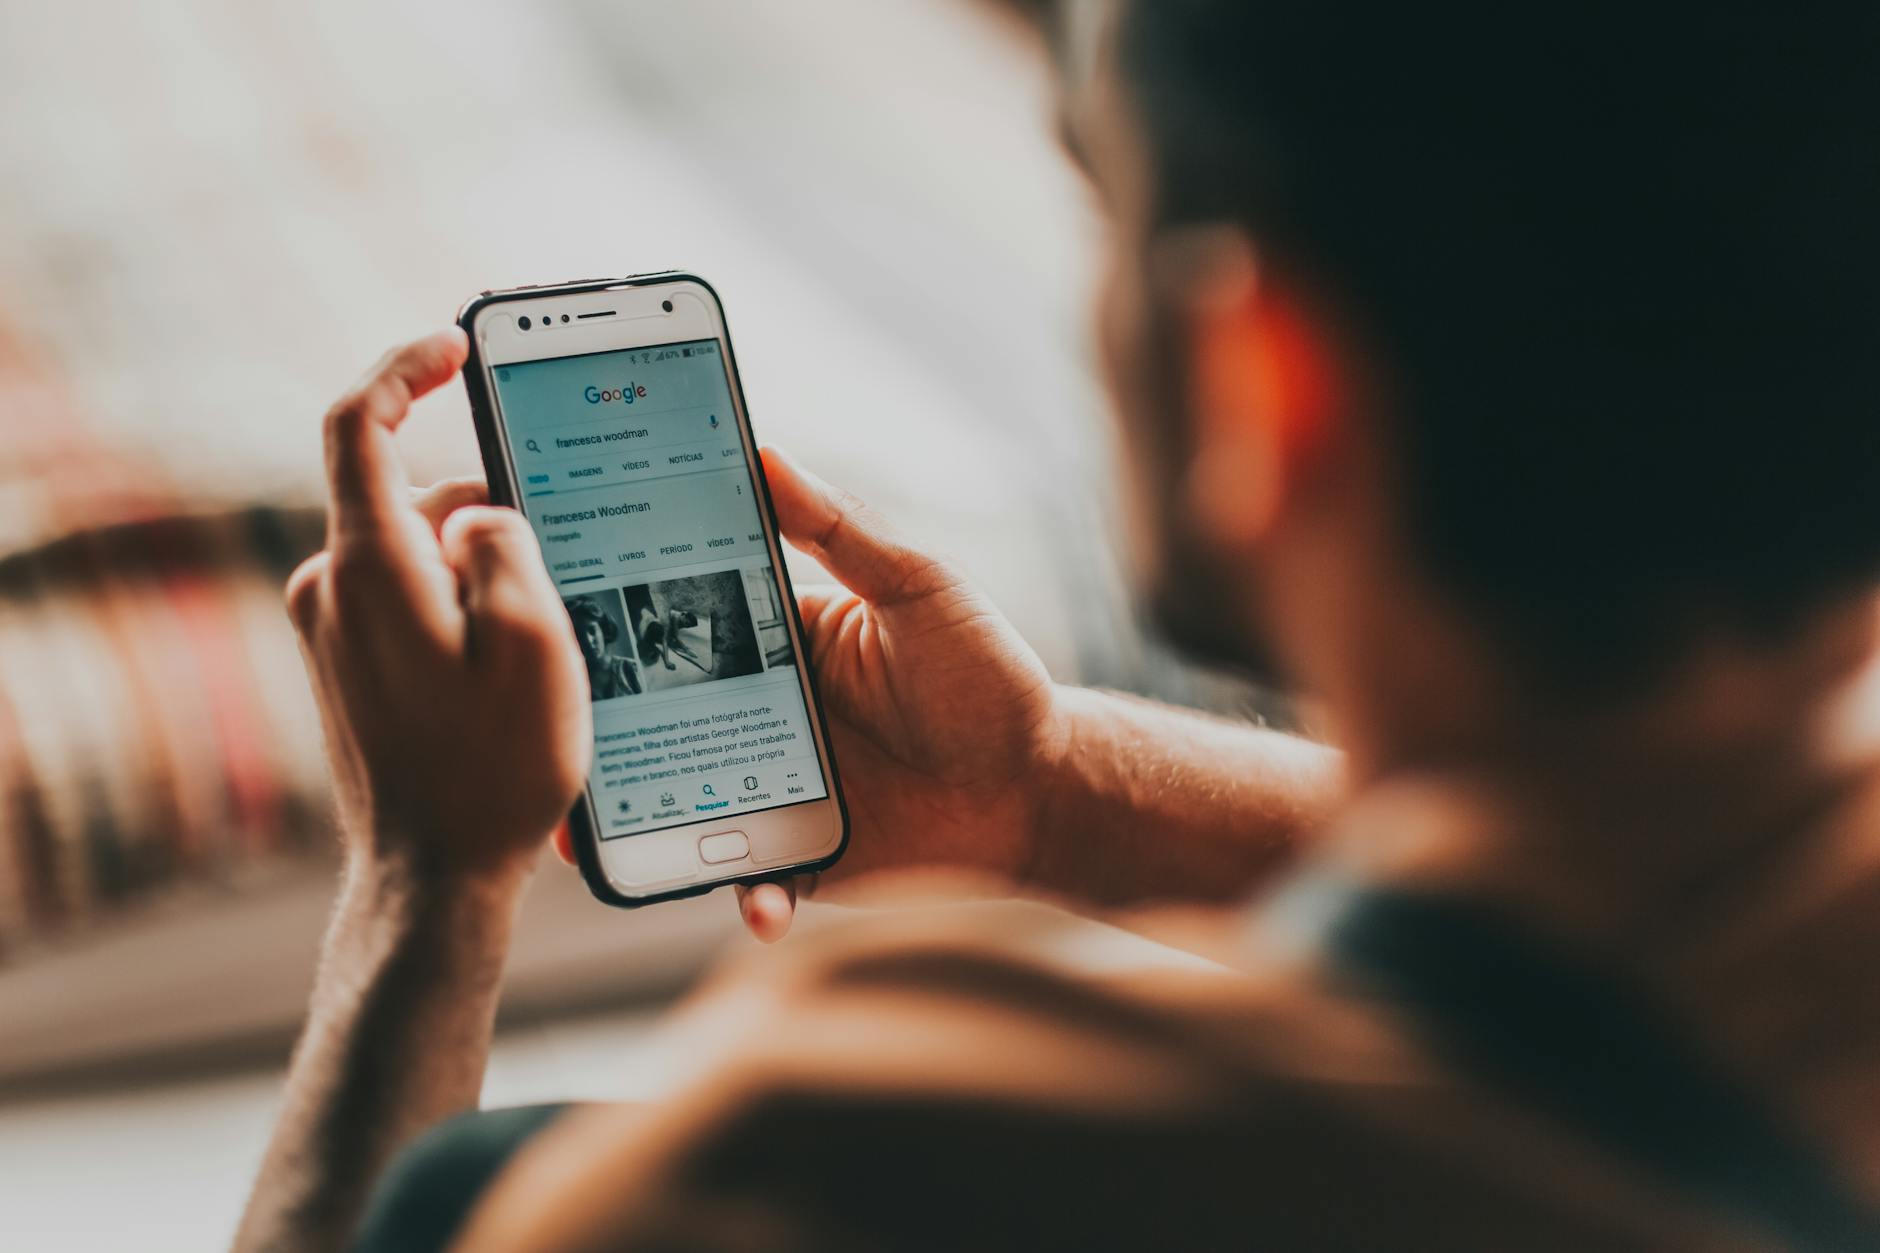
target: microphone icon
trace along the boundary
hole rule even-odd
[[[716,431],[720,425],[719,420],[715,414],[709,416],[709,425],[712,430]]]

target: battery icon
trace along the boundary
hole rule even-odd
[[[694,351],[690,348],[682,348],[682,357],[691,357]]]

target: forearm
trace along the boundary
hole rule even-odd
[[[429,1126],[476,1105],[484,1072],[502,968],[521,884],[517,880],[427,885],[413,875],[384,867],[356,869],[347,876],[323,950],[307,1026],[293,1056],[280,1115],[236,1239],[236,1250],[322,1250],[348,1247],[372,1184],[393,1154]]]
[[[1060,690],[1065,743],[1036,821],[1028,878],[1044,889],[1102,906],[1179,902],[1223,902],[1241,897],[1291,861],[1304,841],[1324,822],[1343,793],[1343,757],[1335,750],[1295,737],[1110,693],[1068,688]]]

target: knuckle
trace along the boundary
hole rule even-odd
[[[838,526],[862,527],[872,520],[871,508],[861,497],[846,489],[838,488],[832,491],[833,525]]]
[[[486,503],[488,495],[487,484],[482,478],[455,477],[441,480],[426,488],[414,490],[414,498],[421,509],[435,510],[456,509]]]
[[[526,524],[518,514],[505,510],[482,508],[460,513],[456,540],[467,559],[485,565],[507,561],[518,551],[519,542],[527,537]]]
[[[475,548],[486,548],[504,546],[510,538],[510,529],[502,515],[494,511],[480,510],[468,516],[462,524],[460,539],[467,546]]]
[[[324,430],[329,441],[344,442],[356,439],[372,426],[386,424],[399,415],[409,403],[409,395],[395,376],[376,373],[343,397],[327,412]]]
[[[318,618],[321,579],[328,565],[326,554],[322,553],[306,559],[288,578],[284,591],[284,602],[290,620],[303,635],[310,633]]]

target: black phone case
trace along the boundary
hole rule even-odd
[[[489,306],[512,301],[678,281],[694,282],[704,288],[718,308],[725,331],[723,345],[728,379],[753,448],[756,444],[723,305],[714,288],[701,277],[683,272],[659,272],[614,279],[580,280],[481,293],[461,306],[456,322],[470,341],[470,352],[462,370],[492,503],[509,508],[520,508],[502,453],[495,407],[488,391],[473,324],[477,315]],[[841,822],[841,840],[832,854],[817,861],[761,871],[645,897],[630,897],[615,891],[602,870],[590,787],[584,789],[569,816],[573,847],[581,875],[593,896],[615,908],[632,908],[703,895],[726,886],[764,882],[829,869],[845,854],[851,835],[851,824],[813,664],[806,647],[801,647],[799,659],[816,699],[814,711],[831,780],[831,799],[836,804]],[[751,466],[769,534],[779,535],[777,520],[761,458]],[[805,639],[796,598],[787,565],[779,560],[776,571],[799,644]]]

